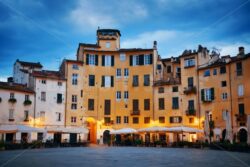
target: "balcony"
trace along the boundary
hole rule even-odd
[[[14,98],[10,98],[8,101],[8,102],[13,104],[17,102],[18,101]]]
[[[247,118],[247,115],[245,114],[238,114],[234,115],[236,116],[236,121],[239,122],[246,122]]]
[[[25,117],[24,122],[29,122],[29,120],[30,119],[26,118]]]
[[[168,79],[162,79],[155,81],[154,82],[153,86],[157,86],[172,85],[177,85],[181,84],[181,79],[177,77],[178,78],[170,77],[166,78]]]
[[[26,100],[22,103],[26,106],[33,104],[32,103],[32,101],[28,100]]]
[[[236,71],[237,76],[242,76],[242,69],[239,69],[237,70]]]
[[[16,120],[13,118],[9,118],[9,122],[12,122]]]
[[[130,116],[139,115],[140,115],[140,110],[132,110],[130,114],[132,115]]]
[[[194,109],[187,109],[186,111],[186,115],[189,116],[195,116],[196,114],[196,110]]]
[[[184,90],[184,94],[188,95],[191,94],[196,94],[197,91],[195,86],[191,86],[193,87],[185,87]]]

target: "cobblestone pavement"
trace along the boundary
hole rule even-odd
[[[80,166],[85,167],[94,167],[98,166],[103,167],[148,167],[156,167],[160,166],[165,167],[219,167],[243,167],[250,166],[250,154],[244,153],[229,152],[212,150],[169,148],[158,148],[136,147],[79,147],[77,148],[62,148],[40,149],[9,151],[0,151],[0,167],[5,166],[29,166],[33,167],[38,166],[49,166],[53,167],[57,166],[64,167]]]

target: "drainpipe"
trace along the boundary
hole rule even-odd
[[[233,135],[232,138],[234,137],[233,130],[233,126],[234,128],[233,123],[233,114],[232,99],[232,87],[231,82],[232,84],[231,73],[231,65],[230,67],[231,63],[229,63],[229,83],[230,87],[229,85],[230,89],[230,103],[231,117],[231,121],[232,135]]]

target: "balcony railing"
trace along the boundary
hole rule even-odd
[[[181,84],[181,79],[179,78],[170,77],[166,79],[162,79],[155,81],[154,82],[154,86],[158,86],[171,85],[177,85]]]
[[[140,115],[140,110],[132,110],[131,112],[131,116],[136,115]]]
[[[191,86],[193,87],[185,87],[184,90],[184,94],[188,95],[189,94],[193,94],[191,93],[196,94],[197,90],[196,91],[196,86]]]
[[[245,114],[237,114],[235,115],[236,117],[237,122],[246,122],[247,118],[247,115]]]
[[[109,121],[111,122],[104,122],[103,125],[106,126],[110,126],[114,124],[114,121],[112,120]]]
[[[195,116],[196,114],[196,110],[194,109],[187,109],[186,111],[186,115],[189,116]]]

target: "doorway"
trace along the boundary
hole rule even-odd
[[[54,143],[59,144],[61,143],[62,134],[60,133],[54,133]]]
[[[105,130],[103,133],[103,143],[105,144],[109,144],[110,142],[111,136],[110,135],[110,131],[109,130]]]
[[[239,130],[238,134],[238,138],[241,143],[246,143],[247,141],[247,135],[248,135],[246,130],[242,128],[242,129]]]
[[[77,133],[70,133],[70,143],[77,143]]]

